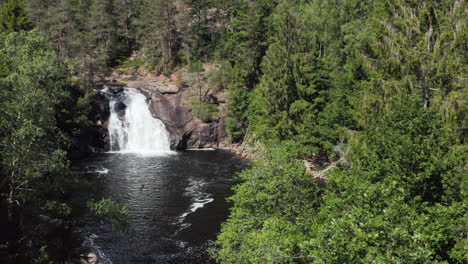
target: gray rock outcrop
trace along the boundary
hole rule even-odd
[[[190,106],[184,102],[183,97],[181,93],[175,94],[164,94],[158,91],[149,92],[142,90],[150,100],[149,105],[151,111],[153,115],[164,123],[171,136],[171,148],[181,150],[181,149],[194,148],[217,147],[220,143],[224,141],[227,136],[225,125],[224,117],[221,117],[217,120],[209,123],[205,123],[195,117]]]
[[[171,136],[171,148],[179,150],[191,148],[198,148],[217,147],[221,145],[227,137],[225,125],[226,113],[225,108],[226,98],[226,94],[215,87],[214,83],[209,83],[207,79],[210,67],[208,65],[205,72],[199,73],[192,73],[185,70],[181,70],[174,73],[169,77],[163,76],[143,75],[124,78],[116,74],[103,86],[108,88],[100,92],[109,98],[119,97],[125,86],[137,89],[147,97],[150,110],[153,116],[161,120],[165,125]],[[219,110],[214,118],[210,118],[210,122],[205,122],[195,116],[192,110],[192,101],[199,101],[203,96],[203,102],[215,105]],[[101,99],[99,105],[105,113],[98,118],[102,131],[107,129],[109,113],[108,101],[103,104]],[[109,141],[107,133],[103,133],[100,137],[104,142],[100,145],[108,146],[105,141]],[[124,114],[125,110],[125,105],[116,105],[117,111]]]

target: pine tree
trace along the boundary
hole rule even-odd
[[[177,38],[175,17],[176,13],[176,9],[173,1],[168,1],[156,0],[158,1],[147,0],[144,6],[140,24],[141,28],[140,38],[146,54],[155,65],[158,65],[160,60],[162,68],[162,72],[166,75],[168,75],[172,69],[176,50],[176,44]]]
[[[273,17],[273,25],[275,30],[268,50],[262,62],[262,76],[258,87],[259,92],[253,104],[257,115],[252,118],[254,129],[260,137],[282,139],[289,139],[304,132],[304,122],[315,118],[316,113],[320,111],[321,105],[320,91],[328,89],[326,72],[322,70],[324,66],[319,56],[318,38],[315,32],[310,29],[299,6],[293,1],[283,1],[277,8]]]
[[[16,0],[10,0],[0,6],[0,33],[6,33],[17,32],[21,30],[28,30],[32,29],[33,25],[31,24],[28,16],[22,5]]]
[[[365,49],[355,49],[355,53],[359,54],[363,67],[371,77],[370,82],[362,92],[360,99],[355,102],[355,106],[358,111],[360,123],[366,127],[379,116],[385,113],[386,106],[394,96],[400,93],[406,93],[420,96],[424,107],[428,108],[433,105],[446,113],[451,112],[451,117],[447,116],[455,132],[466,140],[466,124],[462,125],[463,113],[455,109],[467,109],[457,102],[466,92],[463,82],[462,70],[466,57],[463,46],[460,42],[466,35],[466,23],[463,23],[462,14],[466,8],[466,1],[411,1],[407,0],[391,1],[382,0],[375,3],[372,12],[372,18],[368,20],[370,26],[369,35],[373,38],[368,40],[369,46]],[[455,125],[454,120],[460,124]]]
[[[234,28],[226,32],[226,37],[221,41],[218,54],[221,59],[229,61],[233,63],[234,67],[232,72],[231,81],[228,86],[229,99],[228,106],[229,116],[227,120],[227,127],[230,133],[231,140],[236,141],[242,140],[248,129],[248,121],[250,100],[252,91],[257,84],[261,75],[261,61],[268,47],[269,17],[275,6],[274,1],[258,1],[246,3],[242,1],[235,6],[235,16],[230,23]]]
[[[48,9],[47,14],[47,19],[43,22],[44,24],[42,28],[48,34],[49,40],[53,43],[57,50],[60,55],[65,58],[71,56],[73,40],[72,40],[78,32],[77,31],[78,27],[75,23],[74,16],[70,0],[58,0]]]
[[[88,26],[89,31],[87,40],[91,46],[91,50],[94,62],[94,66],[100,71],[105,70],[105,68],[113,63],[116,58],[115,49],[116,43],[118,39],[117,30],[118,28],[115,11],[115,0],[94,0],[90,8],[90,18]]]

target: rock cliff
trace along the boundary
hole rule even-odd
[[[206,65],[204,72],[198,73],[191,73],[184,70],[179,71],[168,77],[160,76],[125,75],[114,73],[113,75],[104,86],[109,88],[113,94],[117,94],[121,92],[123,87],[135,88],[141,91],[148,99],[149,107],[154,117],[160,119],[165,125],[171,136],[171,148],[179,150],[194,148],[202,148],[223,146],[227,136],[225,124],[226,116],[226,100],[225,91],[215,83],[210,81],[209,76],[212,66]],[[194,110],[193,105],[200,102],[212,105],[216,109],[209,121],[201,119]],[[107,120],[100,120],[101,128],[106,128]],[[108,114],[102,113],[101,117],[108,117]],[[101,107],[105,111],[109,111],[109,108]],[[106,134],[100,137],[106,140]]]

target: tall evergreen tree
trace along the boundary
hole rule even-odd
[[[101,70],[113,63],[116,58],[115,49],[116,43],[118,39],[117,20],[115,5],[115,0],[94,0],[91,5],[90,10],[90,19],[88,25],[88,37],[87,41],[89,41],[95,67],[100,70]]]
[[[263,60],[262,67],[263,74],[258,87],[259,91],[254,103],[256,114],[252,119],[255,132],[261,137],[281,139],[289,139],[304,132],[303,122],[308,119],[313,119],[321,108],[321,91],[328,89],[327,78],[323,63],[319,57],[318,36],[308,28],[307,20],[302,17],[304,13],[294,1],[283,1],[277,8],[273,17],[273,23],[274,31],[269,48]]]
[[[75,34],[78,34],[78,26],[75,19],[72,8],[70,0],[58,0],[48,9],[47,14],[48,18],[43,21],[43,28],[48,33],[49,39],[55,46],[59,54],[63,57],[70,57],[72,54],[72,46],[74,42],[73,39]]]
[[[178,36],[176,30],[176,24],[175,20],[176,12],[174,1],[165,1],[159,0],[153,1],[149,0],[145,2],[140,24],[141,26],[141,31],[140,36],[145,53],[150,59],[152,63],[156,65],[160,64],[162,68],[162,72],[166,75],[168,75],[172,69],[176,51],[177,43],[176,43]]]
[[[369,41],[368,49],[358,49],[354,52],[359,54],[365,70],[370,77],[370,84],[363,90],[361,99],[355,102],[361,124],[368,125],[378,116],[384,113],[387,104],[393,96],[399,93],[408,93],[420,96],[426,108],[433,105],[445,112],[450,109],[452,119],[462,123],[464,112],[455,109],[466,109],[456,101],[462,96],[467,94],[463,86],[462,69],[467,60],[461,40],[466,38],[466,23],[462,22],[461,14],[466,8],[466,1],[379,1],[375,3],[372,12],[372,17],[369,21],[370,29],[367,33],[374,38]],[[466,141],[466,124],[461,126],[452,123],[453,129]]]
[[[231,82],[228,86],[229,100],[228,105],[229,117],[227,121],[227,127],[233,141],[238,141],[242,140],[247,131],[248,123],[248,111],[250,103],[251,93],[254,88],[257,84],[261,75],[261,69],[260,64],[263,57],[268,46],[269,18],[275,6],[274,0],[249,2],[241,1],[236,6],[237,10],[231,23],[233,28],[226,32],[226,37],[220,42],[218,55],[221,59],[230,61],[235,65],[232,74]]]

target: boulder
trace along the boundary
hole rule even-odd
[[[179,92],[179,87],[177,85],[173,84],[169,84],[167,85],[158,87],[159,92],[163,94],[174,94]]]
[[[175,94],[179,92],[179,88],[177,85],[173,84],[166,84],[163,82],[151,82],[153,83],[148,83],[148,89],[155,91],[159,91],[162,94]]]
[[[180,81],[183,82],[187,83],[191,83],[196,81],[198,76],[198,73],[185,72],[185,71],[180,73]]]

